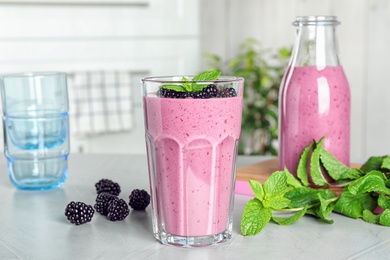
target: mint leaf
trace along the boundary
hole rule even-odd
[[[161,87],[161,88],[166,89],[173,90],[179,92],[186,92],[186,89],[181,85],[164,85],[162,86]]]
[[[309,186],[308,175],[307,170],[307,166],[309,158],[309,155],[312,147],[312,143],[311,143],[304,149],[301,155],[300,159],[298,163],[297,172],[297,176],[301,181],[304,186]]]
[[[186,92],[191,92],[193,89],[191,81],[190,83],[187,77],[183,76],[182,78],[183,84],[183,86]]]
[[[241,231],[244,236],[250,236],[255,235],[258,233],[267,225],[271,218],[272,214],[272,209],[268,208],[264,208],[261,202],[257,199],[252,199],[245,206],[240,226],[241,226]]]
[[[292,208],[299,208],[314,204],[319,202],[318,193],[321,191],[312,188],[306,187],[300,187],[287,192],[284,196],[291,201],[289,207]]]
[[[294,188],[302,187],[302,183],[290,173],[286,167],[284,169],[285,174],[287,178],[287,182],[288,186],[290,186]]]
[[[279,195],[281,196],[275,196],[271,197],[268,199],[268,203],[269,207],[275,210],[277,210],[282,209],[286,207],[290,204],[290,200],[284,197],[282,196],[284,195]]]
[[[324,136],[316,145],[312,153],[310,163],[310,172],[312,179],[313,183],[319,186],[324,186],[328,184],[327,180],[324,177],[321,170],[319,156],[320,158],[320,153],[322,148],[322,144],[324,140]]]
[[[320,207],[317,208],[316,214],[320,219],[327,223],[333,223],[333,220],[331,220],[327,219],[327,218],[333,210],[335,206],[335,204],[334,202],[338,199],[336,195],[334,194],[329,193],[324,190],[324,191],[318,193],[319,203],[320,201]]]
[[[192,78],[192,81],[213,81],[218,79],[221,74],[221,72],[219,71],[209,70],[211,71],[206,71],[199,74]]]
[[[200,84],[194,81],[213,81],[218,79],[221,74],[221,72],[220,71],[216,71],[210,70],[212,71],[206,71],[199,74],[194,77],[193,76],[192,82],[193,80],[192,87],[192,91],[197,92],[202,91],[206,86],[207,88],[208,84]]]
[[[367,173],[373,170],[378,170],[380,169],[383,162],[383,157],[377,156],[372,156],[364,163],[360,169],[363,173]]]
[[[338,182],[343,181],[347,181],[356,179],[362,176],[362,172],[357,169],[353,169],[346,166],[335,158],[335,157],[322,147],[321,146],[320,153],[320,159],[324,168],[329,175],[333,179]]]
[[[352,183],[348,185],[348,190],[353,194],[365,193],[375,191],[379,192],[383,192],[386,194],[390,195],[390,189],[386,187],[385,182],[386,179],[385,174],[379,171],[373,170],[368,173],[364,176],[360,178]]]
[[[280,225],[284,225],[285,226],[290,225],[296,222],[302,217],[304,216],[307,210],[307,207],[306,207],[301,210],[297,212],[293,215],[287,218],[283,217],[272,216],[272,220],[276,223]]]
[[[374,210],[376,206],[376,201],[369,193],[357,194],[352,194],[348,189],[344,189],[342,193],[335,206],[334,211],[355,219],[363,216],[363,210]]]
[[[385,209],[387,210],[383,210],[385,211],[379,215],[379,224],[386,226],[390,226],[390,209]]]
[[[388,156],[390,155],[386,156],[383,158],[383,162],[382,163],[381,168],[388,170],[390,170],[390,156]]]
[[[218,79],[218,78],[221,74],[221,72],[212,70],[213,71],[206,71],[199,74],[193,77],[191,81],[190,81],[188,77],[184,76],[182,78],[183,84],[167,84],[160,87],[162,88],[172,90],[179,92],[195,92],[200,91],[209,85],[207,84],[199,84],[194,81],[213,81]]]
[[[192,83],[192,87],[194,92],[198,92],[203,90],[204,88],[208,86],[208,84],[204,84]]]
[[[381,193],[378,198],[378,205],[383,209],[390,209],[390,197],[385,195],[382,193]]]
[[[282,197],[287,190],[287,178],[284,172],[282,171],[276,171],[271,174],[271,175],[265,182],[263,187],[264,189],[265,194],[270,197],[273,196],[278,196],[282,195]]]
[[[363,213],[362,219],[367,222],[373,224],[379,224],[379,215],[374,214],[372,211],[368,210],[364,210]]]
[[[254,193],[255,197],[261,201],[262,201],[264,196],[264,192],[263,187],[260,182],[253,180],[249,180],[249,183],[251,188]]]

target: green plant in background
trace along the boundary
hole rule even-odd
[[[214,54],[206,53],[205,56],[211,69],[215,69],[221,71],[226,75],[233,75],[245,78],[242,130],[239,147],[239,154],[266,154],[277,155],[278,123],[278,97],[279,87],[290,57],[291,53],[290,49],[284,48],[280,48],[275,52],[268,50],[262,50],[258,41],[254,39],[248,39],[240,45],[240,49],[238,55],[230,60],[226,61],[222,61],[221,57]]]

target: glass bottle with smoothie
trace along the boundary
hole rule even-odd
[[[188,247],[210,245],[225,241],[231,238],[235,175],[235,166],[237,147],[241,126],[243,85],[243,79],[234,77],[220,77],[214,80],[203,80],[210,77],[154,77],[142,79],[145,123],[145,131],[149,168],[149,174],[152,202],[153,234],[161,243]]]
[[[326,136],[323,147],[345,165],[349,166],[350,154],[350,91],[347,79],[339,60],[337,41],[335,30],[339,22],[335,16],[303,16],[297,17],[293,25],[297,27],[297,37],[290,62],[281,84],[279,100],[279,169],[286,167],[291,173],[296,174],[297,166],[300,156],[304,148],[315,140],[319,141],[322,137]]]

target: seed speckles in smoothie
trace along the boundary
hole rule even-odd
[[[326,136],[323,146],[334,156],[344,164],[349,166],[350,129],[350,92],[348,83],[342,67],[340,66],[328,66],[320,70],[313,66],[297,67],[290,68],[291,77],[286,79],[285,84],[281,87],[280,112],[280,133],[279,168],[283,169],[285,165],[291,173],[295,173],[297,168],[297,164],[303,149],[313,141],[313,139],[318,140],[324,136]]]
[[[228,221],[228,216],[233,207],[230,203],[231,189],[234,182],[236,147],[239,138],[241,126],[241,111],[242,97],[199,99],[179,99],[148,97],[144,97],[146,136],[148,153],[153,156],[155,163],[156,183],[152,183],[152,187],[158,187],[155,192],[158,223],[162,223],[160,229],[170,234],[181,236],[203,236],[220,233],[227,229]]]

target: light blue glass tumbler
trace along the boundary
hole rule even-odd
[[[1,76],[1,87],[3,114],[4,148],[4,153],[8,162],[8,173],[11,181],[17,188],[31,190],[45,190],[55,188],[63,184],[67,176],[68,168],[67,160],[69,152],[69,131],[68,108],[67,75],[61,72],[33,72],[35,73],[15,74]]]

